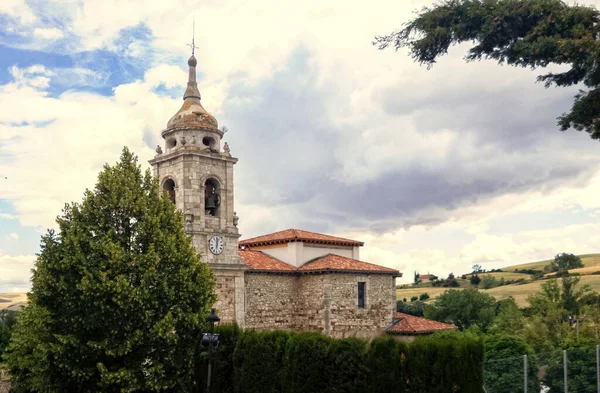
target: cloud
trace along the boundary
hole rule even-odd
[[[30,271],[33,267],[36,256],[32,255],[25,255],[15,256],[5,255],[0,252],[0,292],[26,292],[30,287],[29,276],[30,278]]]
[[[151,82],[141,81],[119,86],[111,98],[87,92],[67,91],[56,97],[49,96],[46,90],[56,73],[41,66],[33,66],[26,69],[12,68],[13,81],[0,87],[0,103],[4,109],[0,115],[0,155],[10,158],[3,167],[9,179],[9,187],[0,187],[0,198],[11,201],[22,225],[41,227],[53,227],[55,218],[65,202],[81,200],[84,189],[93,187],[98,173],[106,162],[116,162],[124,145],[128,146],[139,155],[141,164],[146,167],[152,152],[142,139],[144,130],[148,128],[155,130],[154,143],[159,137],[159,132],[178,106],[176,100],[159,96],[152,91],[152,85],[163,82],[155,74]]]
[[[55,28],[35,28],[33,32],[34,36],[44,39],[59,39],[64,37],[64,33],[62,30]]]
[[[18,234],[13,232],[14,233],[9,233],[8,237],[14,241],[18,241],[19,240],[19,236]]]
[[[30,8],[25,0],[3,0],[0,4],[0,15],[3,14],[9,15],[19,21],[19,23],[25,24],[29,24],[35,21],[36,17],[31,8]]]

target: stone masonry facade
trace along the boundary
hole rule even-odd
[[[325,273],[319,274],[271,274],[247,273],[245,278],[246,292],[246,327],[267,330],[283,329],[287,330],[319,332],[334,337],[373,337],[383,334],[389,325],[393,315],[395,294],[394,279],[390,275],[368,274],[364,275],[356,274]],[[359,308],[357,302],[358,282],[366,282],[366,299],[364,308]]]

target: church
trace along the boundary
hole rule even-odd
[[[161,134],[165,147],[158,146],[156,155],[150,162],[161,187],[184,216],[185,229],[192,239],[195,247],[215,274],[217,302],[215,307],[223,323],[236,323],[242,327],[262,330],[277,329],[318,332],[334,337],[370,337],[381,334],[392,325],[395,308],[395,277],[402,277],[399,271],[360,260],[359,253],[363,242],[296,229],[290,229],[240,241],[237,215],[234,209],[234,166],[238,160],[232,156],[228,144],[220,145],[224,134],[215,118],[203,108],[196,80],[197,61],[193,53],[188,61],[189,75],[182,106],[168,122]]]

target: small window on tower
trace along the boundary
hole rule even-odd
[[[167,192],[168,196],[172,203],[176,204],[175,193],[175,182],[171,179],[167,179],[163,184],[163,190]]]
[[[174,138],[169,138],[167,141],[166,145],[168,149],[174,148],[177,144],[177,140]]]
[[[358,282],[358,308],[365,308],[366,288],[366,282]]]

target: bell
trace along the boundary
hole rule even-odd
[[[208,197],[210,198],[206,198],[205,203],[205,208],[208,209],[217,209],[216,198],[212,197]]]

